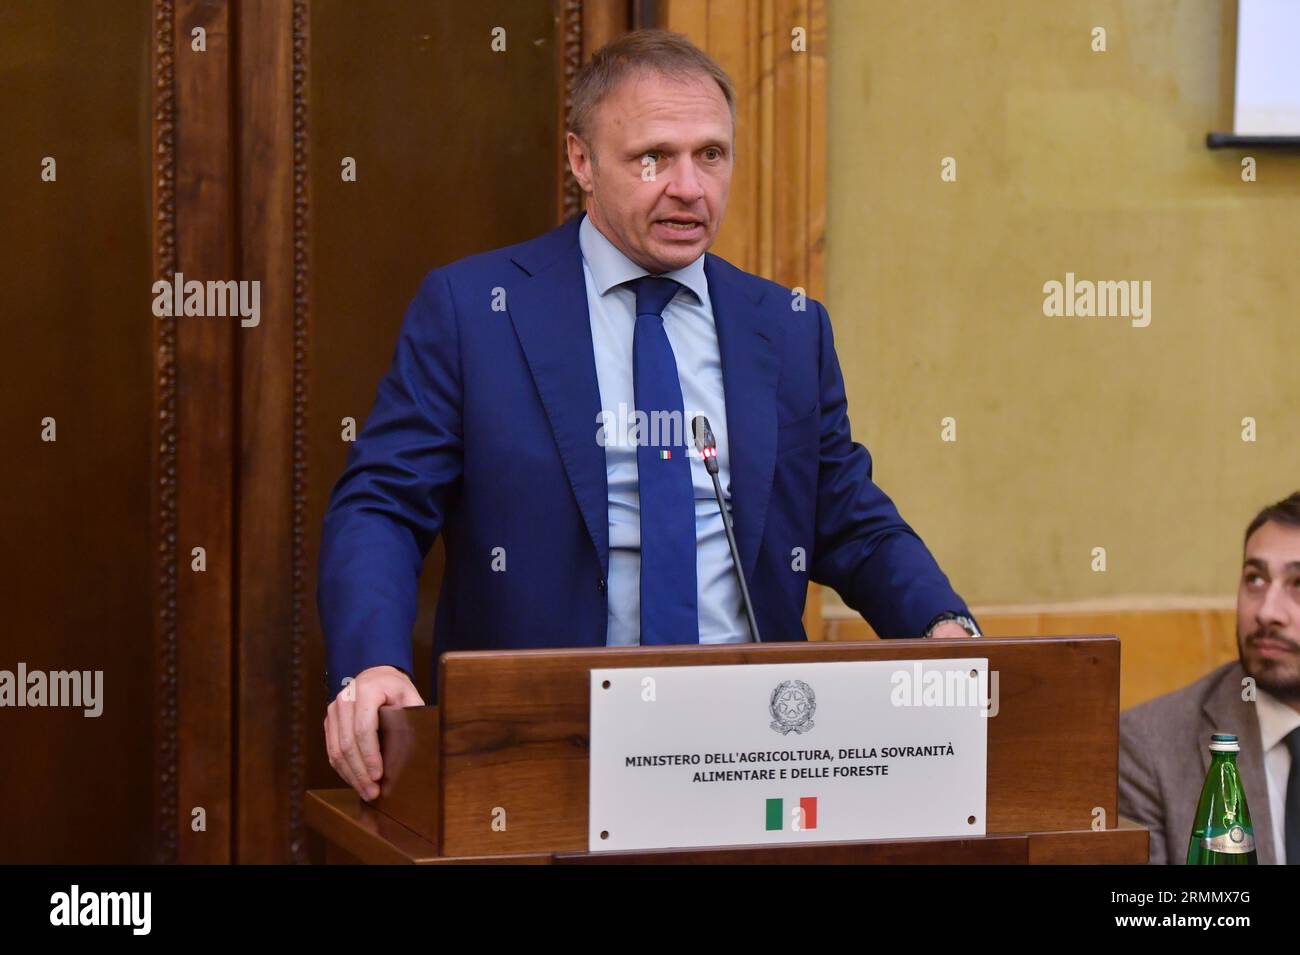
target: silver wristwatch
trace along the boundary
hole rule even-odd
[[[932,636],[934,630],[943,623],[951,621],[956,623],[966,630],[969,635],[977,638],[982,636],[974,620],[968,616],[947,612],[935,619],[923,636],[928,637]]]

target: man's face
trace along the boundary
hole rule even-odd
[[[590,145],[569,132],[566,140],[571,169],[588,197],[587,211],[594,225],[630,259],[654,275],[683,268],[703,254],[713,243],[725,212],[733,167],[734,130],[730,111],[720,87],[707,75],[672,79],[656,73],[640,73],[627,78],[595,108],[589,130]]]
[[[1246,542],[1243,569],[1238,592],[1238,634],[1239,654],[1244,671],[1262,688],[1277,697],[1293,703],[1300,701],[1300,528],[1269,521],[1257,529]]]

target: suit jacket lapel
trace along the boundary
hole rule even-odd
[[[760,283],[742,280],[744,274],[718,257],[706,254],[705,269],[719,342],[728,430],[728,450],[737,549],[746,578],[752,579],[769,503],[775,464],[777,431],[776,390],[782,361],[778,347],[780,327],[771,302],[763,309],[764,289]]]
[[[1226,671],[1204,703],[1202,729],[1199,740],[1203,774],[1208,772],[1210,762],[1209,745],[1211,735],[1218,731],[1238,734],[1240,745],[1238,764],[1251,814],[1259,864],[1274,864],[1276,860],[1274,851],[1272,817],[1258,719],[1252,703],[1241,700],[1243,669],[1235,664]]]
[[[596,442],[600,397],[578,238],[579,216],[538,239],[520,246],[512,258],[528,275],[507,290],[507,309],[550,423],[573,491],[604,572],[608,572],[608,488],[604,449]],[[728,420],[728,450],[737,545],[747,579],[753,574],[770,498],[776,453],[776,391],[781,365],[778,318],[759,283],[743,281],[744,273],[713,255],[706,255],[705,270],[718,334]]]
[[[608,573],[608,494],[605,452],[596,440],[601,404],[578,236],[579,215],[551,232],[520,247],[511,258],[530,276],[508,288],[506,306],[549,421],[577,502],[606,577]]]

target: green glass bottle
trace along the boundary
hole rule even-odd
[[[1214,734],[1210,742],[1211,762],[1194,817],[1187,858],[1188,865],[1255,865],[1257,860],[1252,824],[1243,786],[1236,762],[1236,755],[1240,749],[1237,736],[1229,734]]]

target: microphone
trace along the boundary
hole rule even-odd
[[[735,539],[731,518],[723,499],[719,478],[719,465],[717,461],[716,440],[706,417],[699,415],[692,420],[692,427],[695,444],[703,459],[706,469],[711,476],[737,578],[750,631],[755,642],[762,642],[754,614]]]

